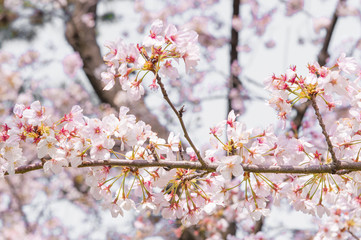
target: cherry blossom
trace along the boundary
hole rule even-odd
[[[163,22],[160,20],[158,19],[152,23],[150,30],[150,34],[144,38],[143,43],[145,47],[149,47],[155,45],[155,46],[162,45],[164,40],[164,37],[162,36],[163,32]]]
[[[79,53],[76,52],[67,56],[63,59],[63,65],[64,71],[70,78],[74,78],[75,77],[77,72],[83,65],[83,63]]]
[[[206,147],[197,149],[183,121],[184,107],[177,109],[168,96],[165,78],[179,79],[178,63],[184,61],[186,74],[195,69],[199,59],[198,34],[186,28],[177,29],[174,25],[164,26],[162,20],[155,20],[141,45],[127,44],[122,40],[106,43],[109,52],[103,57],[107,68],[101,75],[106,90],[110,90],[118,80],[129,99],[136,101],[145,94],[144,82],[151,81],[150,88],[159,90],[176,115],[183,132],[171,132],[166,140],[160,137],[146,124],[127,112],[128,108],[120,107],[118,117],[112,112],[100,118],[83,113],[83,109],[77,105],[58,118],[37,100],[27,104],[14,105],[13,116],[0,125],[0,176],[3,180],[8,174],[23,173],[34,166],[61,176],[63,168],[87,168],[85,179],[89,192],[114,217],[123,216],[124,212],[132,210],[159,214],[168,219],[181,219],[183,226],[212,223],[219,231],[226,231],[228,221],[239,221],[250,216],[256,221],[270,214],[270,205],[285,201],[295,209],[319,217],[332,217],[328,225],[321,225],[317,238],[348,238],[346,230],[353,231],[359,223],[360,185],[359,163],[360,147],[360,89],[357,81],[359,68],[354,60],[342,54],[332,67],[322,67],[317,63],[309,64],[307,76],[301,76],[295,66],[291,66],[281,75],[274,75],[267,79],[267,89],[271,92],[268,104],[276,110],[279,117],[286,124],[293,107],[308,101],[314,109],[300,133],[283,134],[271,127],[264,129],[247,129],[246,125],[238,120],[234,110],[230,111],[226,119],[210,128],[210,140]],[[261,35],[273,12],[260,16],[257,7],[253,6],[254,27]],[[347,107],[347,116],[336,120],[328,117],[338,106]],[[27,157],[26,148],[30,148],[38,158],[34,164]],[[222,207],[221,215],[214,214]],[[220,236],[216,233],[211,237],[215,239]]]
[[[24,118],[28,119],[29,124],[31,124],[38,125],[40,122],[45,120],[47,116],[45,114],[44,110],[39,101],[35,101],[27,108],[23,110],[22,114]]]
[[[63,167],[64,167],[68,166],[68,162],[64,157],[65,154],[63,152],[63,154],[58,152],[58,153],[56,157],[46,161],[43,167],[45,172],[47,172],[50,170],[55,174],[61,173],[59,172],[62,171]]]
[[[241,163],[241,157],[239,156],[229,156],[222,159],[221,160],[219,165],[217,169],[225,179],[226,180],[231,180],[232,176],[237,177],[243,174],[243,169],[240,163]]]
[[[337,60],[337,64],[342,71],[346,73],[351,74],[355,73],[359,68],[358,69],[357,62],[352,58],[348,57],[347,58],[345,53],[341,53],[341,55]]]

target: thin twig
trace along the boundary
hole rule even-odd
[[[159,75],[157,75],[156,80],[157,78],[157,82],[161,89],[162,94],[164,98],[171,108],[176,115],[181,125],[184,135],[184,136],[194,151],[197,156],[198,160],[202,165],[202,166],[207,167],[207,163],[203,160],[199,152],[190,138],[187,130],[184,123],[182,116],[184,111],[184,107],[183,107],[178,111],[173,104],[169,98],[164,86]]]
[[[320,66],[324,66],[330,55],[329,56],[328,50],[335,27],[338,20],[338,10],[337,12],[338,7],[346,0],[339,0],[339,1],[336,6],[336,8],[332,17],[332,19],[330,25],[328,26],[327,31],[325,38],[324,43],[321,50],[318,55],[318,61],[320,65]]]
[[[178,144],[178,148],[179,152],[178,150],[180,158],[183,162],[185,159],[183,153],[183,149],[181,143]]]
[[[25,225],[26,231],[27,233],[31,233],[32,232],[32,228],[27,216],[23,210],[23,202],[21,198],[17,192],[16,193],[16,188],[13,183],[12,183],[10,179],[5,179],[8,185],[9,185],[10,191],[14,197],[17,203],[20,214],[21,215]]]
[[[361,239],[354,234],[354,233],[349,230],[346,231],[351,234],[351,236],[355,239],[359,240]]]
[[[332,159],[332,165],[333,169],[332,173],[336,173],[337,169],[340,164],[340,163],[336,157],[330,138],[326,130],[326,127],[324,123],[318,107],[316,101],[316,94],[311,94],[311,102],[313,108],[314,108],[320,127],[321,125],[322,132],[325,137],[328,148],[329,153],[330,152]]]
[[[159,158],[156,152],[155,153],[155,149],[154,144],[150,143],[152,144],[149,144],[149,150],[154,158],[155,160],[155,161],[159,162]]]
[[[184,181],[188,181],[191,180],[195,178],[199,178],[204,176],[210,172],[202,172],[200,173],[196,173],[188,175],[181,179]]]

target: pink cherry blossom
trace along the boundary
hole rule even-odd
[[[164,37],[162,36],[163,30],[163,22],[160,20],[158,19],[154,21],[151,26],[150,33],[148,36],[147,35],[143,41],[143,45],[146,47],[149,47],[153,45],[158,46],[162,45],[164,42]]]
[[[331,22],[331,20],[330,19],[325,17],[320,17],[322,18],[317,18],[313,19],[314,30],[317,34],[320,33],[320,30],[325,28],[329,27],[329,26]]]
[[[237,177],[243,174],[243,168],[241,164],[241,157],[237,155],[233,156],[231,156],[225,157],[219,161],[221,162],[217,168],[217,172],[220,172],[224,179],[229,181],[230,180],[232,179],[232,176]]]
[[[29,124],[39,125],[37,124],[39,124],[47,118],[47,117],[45,114],[45,108],[42,107],[40,102],[39,101],[35,101],[27,108],[25,108],[22,114],[24,118],[28,119]]]
[[[90,150],[90,155],[92,159],[97,160],[106,160],[110,158],[110,154],[109,149],[112,149],[115,143],[116,142],[112,139],[107,138],[103,139],[98,139],[93,142],[92,143],[93,146],[92,147]]]
[[[103,89],[104,90],[109,90],[114,87],[116,75],[115,70],[114,68],[108,68],[107,72],[102,72],[101,74],[101,78],[105,85]]]
[[[63,168],[64,167],[68,166],[68,161],[64,158],[59,156],[53,159],[47,160],[44,164],[43,168],[45,172],[49,172],[50,170],[55,174],[56,174],[60,173]]]
[[[56,153],[57,153],[57,143],[58,143],[57,139],[53,136],[49,136],[39,141],[37,148],[38,152],[38,157],[41,158],[42,158],[48,155],[48,153],[50,157],[54,158]]]
[[[164,77],[172,79],[176,79],[180,76],[179,75],[177,68],[173,67],[171,61],[167,60],[162,66],[159,71],[159,72],[163,78]]]
[[[5,143],[0,150],[0,157],[2,158],[3,166],[9,173],[10,174],[15,174],[14,170],[16,169],[14,168],[20,166],[26,162],[26,158],[23,156],[22,149],[18,144],[14,143]]]
[[[358,68],[356,60],[350,57],[346,57],[346,54],[344,53],[343,52],[337,60],[337,64],[341,70],[342,71],[348,74],[352,74],[357,72],[356,71],[360,68]]]

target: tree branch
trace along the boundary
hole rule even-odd
[[[332,159],[332,165],[334,169],[333,173],[335,173],[337,168],[337,165],[338,167],[340,163],[337,159],[329,136],[326,130],[326,127],[324,123],[318,107],[316,101],[316,94],[311,94],[311,103],[316,115],[320,126],[321,126],[322,132],[326,140],[327,145],[328,147],[328,151],[330,152]]]
[[[202,165],[202,166],[207,167],[207,163],[204,161],[199,152],[190,138],[188,132],[186,128],[183,120],[183,116],[182,116],[185,110],[184,111],[184,106],[178,111],[173,104],[169,98],[164,86],[159,75],[156,76],[156,77],[158,85],[160,86],[162,94],[167,103],[168,103],[173,111],[176,115],[181,125],[182,131],[183,129],[184,136],[188,142],[191,146],[197,156],[198,160]]]
[[[323,46],[318,55],[318,61],[320,65],[321,66],[323,66],[327,63],[326,62],[330,55],[329,56],[328,50],[331,39],[338,19],[338,15],[337,10],[339,5],[343,3],[341,2],[345,2],[345,0],[339,0],[339,1],[333,14],[332,19],[332,20],[329,27],[327,28],[327,32],[325,38],[325,40]]]
[[[324,173],[339,174],[337,175],[348,173],[355,171],[361,171],[361,162],[340,162],[336,169],[332,164],[303,166],[283,165],[276,166],[272,165],[250,164],[241,164],[245,172],[263,173],[292,174],[319,174]],[[186,161],[158,161],[136,160],[114,159],[108,159],[110,160],[105,160],[83,161],[79,168],[89,167],[106,166],[133,167],[141,168],[154,167],[168,167],[169,169],[178,168],[200,170],[211,172],[215,172],[219,164],[208,164],[204,167],[201,163]],[[30,165],[22,166],[15,168],[15,174],[21,174],[36,170],[43,168],[43,163],[39,162]],[[4,175],[9,175],[6,171]],[[333,172],[335,168],[337,172]]]
[[[329,56],[328,50],[331,39],[338,19],[337,10],[338,6],[337,6],[333,14],[332,20],[330,26],[325,30],[327,31],[323,45],[318,55],[317,59],[320,66],[324,66]],[[297,134],[299,129],[300,129],[304,116],[309,106],[309,102],[306,102],[301,105],[297,108],[295,108],[297,113],[293,120],[293,122],[295,125],[294,133]],[[340,4],[345,1],[344,0],[340,0],[338,4]]]
[[[239,87],[242,87],[242,83],[238,77],[232,74],[232,66],[233,62],[238,60],[239,54],[237,50],[237,46],[239,45],[239,32],[234,29],[232,25],[231,27],[231,31],[230,48],[230,74],[228,96],[228,111],[229,113],[232,109],[232,98],[230,98],[230,94],[233,88],[238,90],[236,91],[240,91]],[[232,19],[235,17],[239,17],[240,11],[240,0],[233,0],[233,8]]]
[[[347,231],[354,239],[358,240],[361,239],[357,237],[352,231],[348,230]]]

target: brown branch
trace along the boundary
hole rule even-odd
[[[333,35],[336,24],[338,20],[337,10],[338,6],[336,6],[336,8],[333,14],[332,20],[330,26],[325,30],[327,31],[323,45],[318,55],[317,59],[320,65],[320,66],[324,66],[329,56],[328,50],[331,39]],[[295,125],[294,133],[297,134],[302,124],[302,121],[307,110],[310,102],[306,102],[301,105],[297,108],[295,108],[297,113],[293,120],[293,122]],[[345,1],[344,0],[340,0],[339,3],[340,4]]]
[[[346,1],[344,0],[339,0],[339,1],[333,14],[332,19],[332,20],[329,27],[327,28],[327,32],[325,38],[325,40],[322,48],[318,55],[318,61],[320,65],[321,66],[323,66],[327,63],[326,62],[330,55],[329,56],[328,50],[331,39],[338,19],[338,15],[337,10],[340,4],[343,4],[341,3]]]
[[[160,86],[163,97],[176,115],[179,121],[184,134],[184,136],[188,142],[191,146],[197,156],[198,160],[202,165],[202,166],[207,167],[207,164],[203,159],[189,136],[188,132],[186,128],[182,117],[184,112],[184,106],[178,111],[173,104],[169,98],[168,94],[167,93],[159,75],[156,76],[156,77],[158,85]]]
[[[361,171],[361,162],[340,162],[336,169],[332,164],[300,166],[286,165],[282,165],[276,166],[272,165],[242,164],[243,169],[247,172],[262,173],[292,174],[319,174],[323,173],[340,174],[344,174],[348,172]],[[215,172],[218,166],[217,164],[208,164],[205,166],[198,162],[182,161],[159,161],[161,162],[142,160],[132,160],[114,159],[105,160],[83,161],[79,168],[89,167],[106,166],[133,167],[141,168],[154,167],[168,167],[169,169],[178,168],[200,170],[211,172]],[[41,169],[44,165],[40,162],[28,165],[15,168],[15,174],[21,174],[32,171]],[[4,175],[9,175],[6,171]],[[333,172],[335,168],[337,172]]]
[[[337,159],[329,136],[326,130],[326,127],[324,123],[318,107],[316,101],[316,94],[311,94],[311,103],[316,115],[320,126],[321,126],[322,132],[326,140],[327,145],[328,147],[328,151],[330,152],[332,159],[333,173],[335,173],[337,169],[337,168],[340,164],[340,163]]]
[[[348,230],[347,231],[354,239],[359,240],[361,239],[355,235],[352,231]]]
[[[232,24],[231,25],[231,29],[230,50],[230,54],[229,71],[230,75],[229,79],[227,97],[228,108],[227,115],[232,109],[232,102],[236,100],[231,96],[232,91],[237,91],[240,95],[239,91],[240,92],[242,87],[242,83],[238,76],[234,75],[232,72],[232,65],[235,61],[239,60],[239,52],[237,51],[237,47],[240,43],[240,41],[239,32],[234,28]],[[237,226],[235,221],[231,221],[225,232],[222,234],[225,240],[227,235],[236,235]],[[231,21],[233,21],[233,18],[238,18],[240,15],[240,0],[233,0],[232,7],[233,12]],[[236,114],[240,112],[238,111],[237,110]]]
[[[182,178],[183,181],[187,181],[191,180],[195,178],[200,178],[206,175],[207,174],[209,173],[207,172],[199,172],[201,173],[196,173],[188,175]]]
[[[104,64],[100,50],[96,40],[96,31],[95,27],[90,28],[81,19],[84,14],[92,14],[95,19],[98,2],[98,0],[83,1],[77,0],[74,3],[74,9],[70,12],[67,5],[63,10],[69,19],[66,24],[66,39],[73,49],[79,53],[83,61],[83,69],[93,88],[101,102],[110,104],[112,107],[116,108],[117,106],[114,101],[114,96],[119,89],[115,88],[108,91],[103,91],[104,86],[95,72],[96,69],[100,69]]]
[[[237,50],[237,47],[239,43],[239,32],[234,29],[232,25],[231,27],[231,31],[230,48],[230,74],[228,94],[228,111],[229,113],[232,109],[232,99],[229,97],[232,90],[232,89],[236,89],[240,91],[239,87],[241,87],[242,83],[238,77],[232,74],[232,65],[234,61],[238,60],[239,56],[239,54]],[[233,8],[232,19],[235,17],[239,17],[240,11],[240,0],[233,0]]]
[[[253,232],[255,234],[263,230],[262,229],[264,223],[265,217],[263,216],[259,219],[261,220],[256,221],[254,225],[252,233]]]

